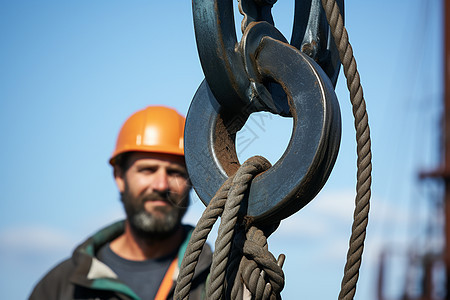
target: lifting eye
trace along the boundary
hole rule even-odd
[[[316,63],[310,58],[294,48],[272,39],[268,39],[260,50],[257,60],[259,69],[265,70],[264,76],[269,77],[283,86],[288,98],[291,114],[294,119],[292,135],[287,148],[282,156],[275,165],[255,178],[252,182],[248,198],[247,215],[254,217],[256,222],[276,222],[293,214],[310,202],[324,185],[334,165],[338,152],[341,133],[341,123],[339,106],[331,81]],[[235,133],[241,129],[249,114],[244,110],[240,115],[225,111],[216,100],[207,83],[203,81],[196,93],[192,102],[186,119],[185,140],[185,156],[187,168],[194,188],[202,201],[207,205],[216,192],[229,176],[233,175],[239,167],[235,146]],[[283,53],[275,66],[271,58],[273,53]]]

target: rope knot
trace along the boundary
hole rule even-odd
[[[284,286],[284,274],[282,268],[284,260],[284,254],[280,255],[278,261],[275,258],[269,251],[266,237],[263,231],[255,226],[252,226],[245,234],[245,240],[241,241],[242,249],[237,249],[234,251],[241,251],[241,258],[238,270],[236,276],[237,280],[234,278],[230,278],[231,282],[234,282],[231,294],[231,299],[242,299],[244,294],[248,292],[252,295],[252,299],[281,299],[280,294]]]
[[[284,286],[284,274],[281,268],[284,260],[284,255],[280,256],[278,262],[272,254],[268,251],[267,236],[275,230],[278,224],[259,228],[253,225],[252,218],[242,215],[245,204],[244,199],[247,194],[251,182],[254,177],[270,168],[271,164],[264,158],[260,156],[255,156],[244,162],[237,172],[225,182],[210,202],[194,230],[181,265],[175,292],[175,299],[187,299],[193,274],[199,255],[209,233],[218,217],[221,216],[221,223],[218,231],[210,274],[210,280],[207,290],[207,298],[211,300],[227,298],[236,299],[242,299],[245,292],[253,299],[280,299],[280,293]]]

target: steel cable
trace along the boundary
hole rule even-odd
[[[344,270],[344,274],[341,285],[341,290],[338,299],[353,299],[355,294],[361,263],[369,212],[371,191],[371,172],[372,168],[371,159],[371,149],[370,132],[368,122],[368,117],[360,79],[355,60],[352,48],[349,42],[348,35],[343,23],[343,19],[338,6],[335,0],[322,0],[322,2],[333,37],[338,49],[341,61],[344,69],[344,73],[347,79],[347,86],[350,92],[350,100],[352,104],[356,132],[357,148],[357,179],[354,218],[347,256],[347,261]]]

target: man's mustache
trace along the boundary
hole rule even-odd
[[[175,195],[173,197],[170,192],[158,193],[160,192],[152,192],[152,193],[144,195],[142,198],[142,202],[153,201],[163,201],[171,204],[174,205],[175,203],[176,198]]]

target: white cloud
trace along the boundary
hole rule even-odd
[[[0,231],[0,250],[7,253],[28,252],[34,253],[55,252],[73,248],[74,242],[69,233],[54,228],[48,227],[37,225],[39,226],[28,226],[7,228]]]
[[[328,190],[321,193],[300,211],[282,222],[287,226],[281,226],[280,230],[285,235],[294,234],[297,236],[305,236],[321,234],[328,234],[332,233],[338,229],[348,228],[348,234],[350,234],[351,225],[353,222],[353,217],[355,206],[355,192],[351,190]],[[418,208],[412,211],[400,203],[389,202],[373,194],[370,200],[370,205],[368,231],[371,235],[376,235],[380,240],[396,235],[401,234],[404,238],[407,233],[402,230],[412,222],[421,226],[427,222],[427,214]]]
[[[330,235],[335,235],[337,230],[346,226],[349,227],[353,216],[353,206],[352,193],[347,191],[337,191],[339,192],[320,194],[301,210],[293,215],[283,220],[276,234],[289,238],[316,238],[323,239]]]
[[[274,234],[286,237],[294,238],[305,237],[314,237],[319,235],[323,235],[327,230],[327,225],[321,221],[313,215],[309,214],[305,214],[304,216],[294,215],[282,221],[278,229]]]
[[[354,204],[355,194],[352,190],[343,190],[339,191],[328,191],[321,193],[309,204],[312,212],[319,215],[325,219],[332,219],[345,222],[349,220],[348,219],[353,217]]]
[[[277,237],[277,242],[284,243],[286,247],[293,246],[292,242],[296,240],[296,245],[302,245],[301,251],[314,248],[314,255],[324,260],[331,261],[345,260],[353,221],[353,213],[355,205],[355,192],[351,190],[328,190],[321,193],[300,211],[288,218],[283,220],[279,228],[273,235]],[[365,247],[363,255],[363,265],[374,266],[378,263],[381,251],[388,246],[393,244],[404,249],[410,244],[414,235],[406,226],[411,224],[411,220],[416,223],[418,227],[426,223],[426,214],[422,213],[416,209],[413,217],[410,210],[404,208],[404,204],[387,201],[373,194],[371,200],[368,225],[366,235]]]

